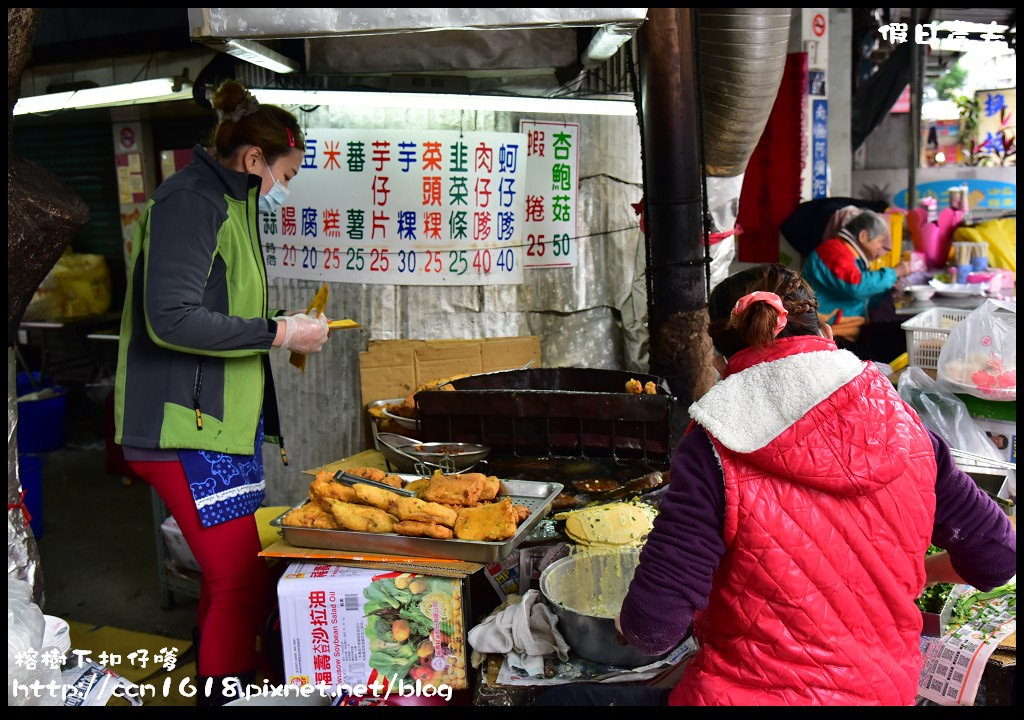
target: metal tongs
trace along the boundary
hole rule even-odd
[[[379,482],[371,480],[347,473],[343,470],[340,470],[334,474],[334,480],[350,486],[357,484],[363,484],[403,496],[408,497],[416,497],[416,492],[402,488],[398,488]]]

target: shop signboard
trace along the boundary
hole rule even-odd
[[[950,179],[919,184],[915,185],[917,198],[932,197],[936,198],[938,210],[949,206],[949,189],[955,187],[967,186],[969,206],[970,210],[1016,210],[1016,186],[1012,183],[988,180],[966,179]],[[907,192],[905,188],[894,194],[892,202],[895,207],[906,208]]]
[[[827,197],[828,193],[827,175],[828,169],[828,101],[824,99],[813,99],[812,107],[812,200]]]
[[[1016,96],[1015,88],[980,90],[975,93],[979,108],[977,129],[975,139],[978,146],[984,146],[985,154],[1003,157],[1007,153],[1009,141],[1016,137]]]
[[[526,137],[519,133],[424,130],[356,130],[308,129],[304,157],[299,174],[290,182],[288,199],[279,211],[260,214],[260,230],[268,276],[352,283],[404,285],[470,285],[519,284],[523,279],[526,160]]]

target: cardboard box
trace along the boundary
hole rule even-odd
[[[405,397],[426,383],[459,374],[476,374],[524,367],[531,359],[535,367],[541,366],[540,338],[536,336],[489,338],[474,340],[396,340],[370,341],[366,352],[360,353],[360,363],[362,402],[364,406],[376,400]]]
[[[463,608],[463,579],[434,577],[403,572],[313,562],[291,564],[278,583],[278,589],[285,677],[288,684],[328,686],[334,692],[347,687],[370,686],[369,694],[383,695],[384,690],[375,688],[446,685],[454,689],[467,689],[467,660]]]

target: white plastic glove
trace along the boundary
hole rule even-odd
[[[294,315],[282,316],[275,318],[276,322],[285,324],[285,335],[280,346],[281,348],[308,355],[320,351],[328,336],[328,321],[325,315],[315,317],[309,314],[299,313]]]

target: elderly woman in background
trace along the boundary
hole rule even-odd
[[[888,223],[878,214],[868,209],[853,215],[832,238],[826,240],[813,251],[802,268],[803,275],[817,296],[822,319],[830,324],[838,343],[863,358],[888,362],[906,351],[905,334],[897,322],[869,321],[869,309],[885,298],[886,293],[910,272],[909,264],[902,262],[893,268],[869,269],[872,262],[891,250],[891,240]]]

